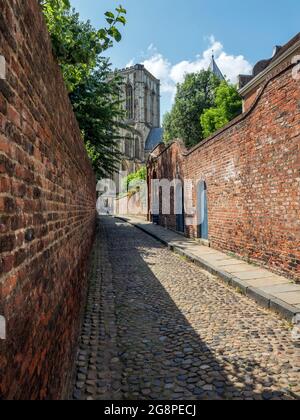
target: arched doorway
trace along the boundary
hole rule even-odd
[[[198,183],[197,190],[197,202],[198,224],[198,237],[205,240],[208,240],[209,236],[208,212],[207,191],[207,185],[205,181],[201,181]]]

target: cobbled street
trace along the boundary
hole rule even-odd
[[[299,345],[292,341],[291,326],[272,313],[261,308],[255,303],[227,286],[223,282],[168,250],[155,240],[128,224],[112,218],[101,218],[93,253],[88,299],[83,323],[77,362],[75,388],[73,392],[73,399],[151,400],[236,399],[298,399],[300,394],[299,367]]]

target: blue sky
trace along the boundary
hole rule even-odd
[[[174,95],[176,83],[182,81],[185,73],[195,71],[208,66],[212,50],[214,50],[219,65],[224,74],[235,83],[238,73],[249,73],[253,64],[259,60],[272,56],[273,45],[282,45],[300,31],[300,0],[253,0],[249,2],[237,0],[77,0],[70,0],[83,19],[90,19],[94,27],[103,27],[105,11],[113,9],[120,4],[126,8],[128,23],[122,31],[124,39],[108,52],[114,67],[121,68],[133,63],[142,62],[157,77],[161,79],[162,87],[162,113],[170,109]]]

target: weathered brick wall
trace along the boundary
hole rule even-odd
[[[0,54],[5,57],[7,64],[7,79],[0,81],[0,289],[0,315],[4,315],[7,321],[7,339],[0,342],[0,394],[2,399],[53,399],[62,397],[70,371],[79,324],[81,307],[85,297],[87,260],[93,237],[95,218],[95,180],[68,97],[59,68],[52,54],[50,41],[37,0],[0,0]]]
[[[300,280],[300,99],[300,82],[292,77],[291,61],[286,61],[270,78],[253,107],[223,130],[202,143],[188,153],[182,149],[181,154],[183,162],[179,167],[179,178],[193,180],[195,185],[198,180],[205,180],[208,188],[209,238],[211,245],[215,248],[234,253],[265,265],[275,271]],[[157,177],[173,179],[179,146],[175,143],[164,151],[158,148],[149,164],[149,174],[155,170]],[[167,218],[160,216],[160,223],[175,229],[175,218],[171,216]],[[186,227],[186,235],[197,236],[197,221],[195,218],[193,224]],[[196,195],[194,189],[194,204],[196,207]]]
[[[259,94],[259,92],[260,88],[255,88],[251,93],[247,95],[247,96],[244,100],[244,111],[247,112],[253,105]]]

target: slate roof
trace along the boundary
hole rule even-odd
[[[146,151],[151,151],[159,144],[163,141],[163,128],[152,128],[150,132],[146,141],[145,148]]]
[[[215,60],[213,55],[212,58],[209,68],[209,70],[211,70],[213,74],[221,80],[225,80],[225,79]]]
[[[300,33],[299,33],[294,37],[287,43],[283,46],[278,46],[278,45],[274,47],[273,56],[270,58],[265,60],[261,60],[254,66],[253,70],[252,75],[248,76],[243,75],[239,75],[239,88],[241,89],[245,87],[251,80],[257,76],[266,69],[275,61],[287,51],[296,43],[299,42],[300,38]]]

